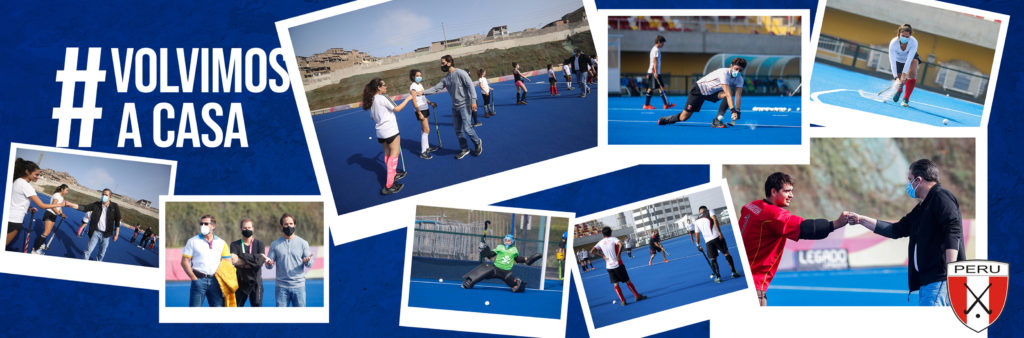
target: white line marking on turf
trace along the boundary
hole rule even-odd
[[[944,107],[928,104],[920,102],[912,102],[912,105],[922,105],[943,109],[950,111],[967,115],[981,118],[982,116],[983,115],[979,115],[961,111],[956,110]]]
[[[863,288],[851,288],[829,287],[800,286],[773,285],[768,288],[775,289],[809,291],[820,291],[843,292],[873,293],[898,294],[904,294],[908,292],[904,290],[879,289]]]
[[[832,90],[820,91],[812,93],[810,97],[811,100],[821,102],[818,98],[820,95],[833,93],[845,91],[853,91],[849,89],[834,89]]]
[[[417,283],[436,284],[449,285],[461,287],[461,283],[449,283],[429,281],[411,281],[409,282]],[[488,288],[506,290],[510,287],[504,287],[484,285],[478,285],[480,284],[474,286],[474,288]],[[554,292],[562,292],[562,290],[543,290],[535,289],[527,287],[527,290],[537,291]]]
[[[742,126],[751,127],[749,126],[758,127],[763,127],[786,128],[800,128],[800,126],[778,125],[752,124],[735,124],[736,127]],[[656,124],[658,121],[651,121],[629,120],[608,120],[608,122],[638,123]],[[706,125],[710,126],[711,122],[678,122],[675,124],[690,125]]]

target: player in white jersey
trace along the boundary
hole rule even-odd
[[[904,93],[904,85],[905,87],[905,93],[903,99],[902,106],[909,107],[909,98],[912,93],[916,83],[917,70],[921,59],[917,52],[918,46],[918,42],[916,38],[912,36],[913,30],[909,24],[905,24],[898,27],[898,36],[893,38],[890,42],[889,47],[889,58],[892,74],[894,79],[898,84],[899,89],[892,98],[894,102],[898,102],[900,95]]]
[[[665,37],[658,35],[652,48],[649,57],[649,68],[647,72],[647,79],[648,87],[646,91],[646,102],[642,109],[655,109],[650,103],[653,91],[656,85],[664,102],[664,108],[667,109],[674,107],[675,105],[668,102],[660,74],[662,70],[661,63],[662,59],[661,54],[661,49],[664,45],[666,41]]]
[[[682,113],[661,117],[658,122],[660,126],[688,120],[696,112],[700,111],[704,101],[717,102],[722,99],[716,116],[712,122],[712,127],[721,128],[726,127],[720,120],[727,110],[732,112],[730,125],[734,125],[740,117],[740,105],[744,80],[741,74],[747,65],[747,61],[742,58],[733,58],[730,67],[715,70],[700,79],[697,83],[689,92],[685,108]]]
[[[628,305],[627,304],[620,287],[618,283],[625,283],[633,294],[637,302],[646,299],[646,296],[638,293],[630,280],[626,269],[620,257],[622,247],[622,243],[616,238],[612,236],[612,229],[606,226],[602,230],[604,238],[600,241],[590,250],[592,254],[604,258],[606,263],[606,268],[612,284],[622,306]]]
[[[417,95],[413,104],[415,116],[420,122],[421,126],[421,151],[419,155],[420,158],[428,160],[434,158],[430,153],[439,149],[429,145],[429,135],[430,131],[428,118],[430,117],[430,107],[436,108],[436,103],[429,101],[426,97],[422,95],[424,88],[422,85],[423,76],[421,71],[417,69],[411,69],[409,78],[412,82],[410,86],[410,93]]]
[[[740,275],[735,268],[733,260],[723,236],[721,234],[721,229],[717,217],[710,214],[707,206],[699,206],[699,217],[693,222],[695,231],[690,233],[691,239],[696,244],[696,233],[698,232],[703,236],[707,249],[707,253],[715,278],[715,283],[720,283],[721,281],[717,259],[718,252],[722,252],[731,268],[732,273],[731,278],[738,278]]]

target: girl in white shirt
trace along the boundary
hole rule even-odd
[[[921,59],[917,52],[918,46],[918,40],[912,36],[913,30],[909,24],[905,24],[898,27],[898,35],[890,41],[889,50],[890,67],[895,81],[899,82],[899,89],[893,97],[893,101],[897,102],[905,87],[906,93],[903,98],[902,106],[909,107],[909,98],[916,84],[917,69]]]
[[[385,186],[381,191],[382,196],[399,192],[405,185],[393,182],[406,176],[406,172],[397,172],[397,166],[400,154],[400,137],[395,112],[402,110],[409,101],[419,95],[414,92],[400,104],[396,105],[391,99],[386,96],[387,90],[387,84],[380,78],[373,78],[364,88],[362,98],[362,109],[370,111],[370,115],[374,122],[378,141],[384,147],[386,176]]]
[[[493,107],[493,102],[491,98],[492,90],[486,77],[486,70],[482,68],[478,70],[478,83],[481,89],[481,95],[483,99],[483,105],[485,109],[484,117],[487,118],[495,115]]]
[[[37,181],[41,171],[36,163],[17,158],[14,168],[12,190],[12,195],[10,200],[10,204],[7,208],[8,229],[7,231],[6,246],[9,246],[13,240],[17,237],[22,227],[26,213],[30,212],[35,213],[37,210],[31,207],[30,203],[35,203],[38,207],[46,209],[60,207],[66,205],[64,202],[60,203],[46,204],[41,201],[36,192],[29,182]]]
[[[62,207],[56,207],[47,209],[44,215],[44,233],[36,239],[33,248],[33,253],[38,253],[39,248],[46,240],[50,234],[58,216],[62,219],[66,217],[65,216],[62,211]],[[51,203],[58,204],[62,204],[64,201],[64,196],[66,196],[69,190],[68,184],[62,184],[57,187],[51,197]]]
[[[422,93],[424,89],[422,85],[422,72],[417,69],[410,70],[410,79],[412,83],[410,86],[410,94],[417,95],[413,106],[415,110],[416,118],[420,121],[421,127],[421,152],[419,157],[428,160],[433,158],[430,153],[435,151],[439,148],[429,146],[429,137],[430,129],[429,127],[430,107],[436,108],[436,104],[428,100]]]

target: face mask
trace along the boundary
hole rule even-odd
[[[293,235],[295,231],[295,227],[286,227],[281,229],[286,236],[291,236]]]
[[[206,225],[202,225],[200,229],[200,233],[205,236],[206,235],[208,235],[211,231],[210,227]]]
[[[731,76],[734,77],[735,77],[739,76],[740,72],[736,70],[732,70],[731,72]]]
[[[416,77],[415,80],[415,82],[419,83],[422,82],[422,77]]]
[[[450,68],[450,66],[448,65],[442,65],[441,68],[442,72],[446,72],[445,73],[449,72]]]
[[[109,201],[109,197],[105,195],[101,196],[101,202],[103,203],[107,203]]]
[[[906,43],[910,40],[909,39],[908,37],[902,37],[902,35],[899,39],[900,42],[902,43]]]
[[[916,198],[916,188],[917,187],[913,186],[913,181],[911,181],[906,184],[905,188],[907,193],[910,198]]]
[[[246,229],[248,230],[242,230],[242,233],[243,237],[248,238],[252,236],[254,231]]]

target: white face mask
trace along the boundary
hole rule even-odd
[[[211,231],[210,227],[206,225],[202,225],[200,229],[200,233],[205,236],[206,235],[210,234]]]

